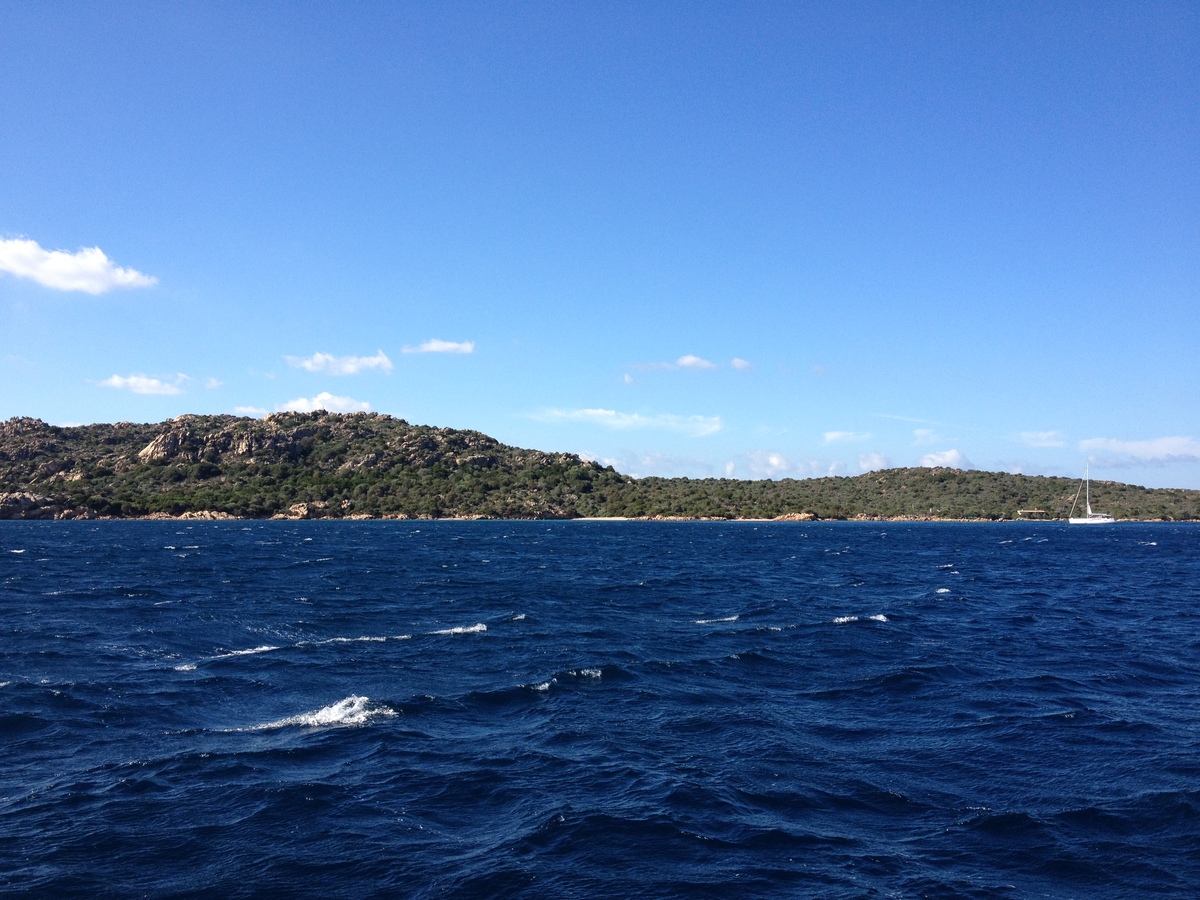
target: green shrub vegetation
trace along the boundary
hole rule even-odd
[[[415,425],[380,414],[278,413],[262,419],[190,415],[157,424],[122,423],[60,428],[29,417],[0,422],[0,517],[28,517],[225,515],[243,517],[567,518],[605,516],[665,518],[912,518],[967,519],[1065,518],[1079,485],[1072,479],[932,468],[889,469],[852,477],[745,481],[732,479],[632,478],[575,455],[514,448],[477,432]],[[1092,482],[1104,510],[1122,519],[1197,520],[1200,516],[1200,491],[1149,489],[1112,482]]]

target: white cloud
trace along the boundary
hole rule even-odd
[[[253,406],[235,406],[234,413],[241,416],[248,416],[257,417],[266,415],[269,411],[267,409]]]
[[[417,346],[404,346],[401,351],[406,354],[419,353],[447,353],[470,354],[474,352],[475,346],[474,341],[455,342],[436,339],[431,339]]]
[[[1032,431],[1021,432],[1020,436],[1022,441],[1027,445],[1033,447],[1064,447],[1066,443],[1061,433],[1057,431],[1032,432]]]
[[[635,382],[634,378],[628,373],[624,373],[624,383],[627,385],[633,385]]]
[[[311,399],[301,397],[276,406],[276,412],[288,411],[309,412],[320,410],[338,413],[361,412],[370,410],[370,404],[347,397],[341,397],[333,395],[328,392],[321,392]]]
[[[858,464],[861,471],[866,472],[874,471],[891,467],[891,462],[887,456],[879,452],[869,452],[871,453],[860,454],[858,458]]]
[[[643,429],[656,429],[672,431],[696,437],[708,436],[722,429],[721,417],[715,416],[660,414],[648,416],[637,413],[627,413],[597,408],[569,410],[550,409],[534,415],[535,419],[546,422],[582,422],[599,425],[616,430]]]
[[[782,476],[791,471],[792,465],[782,454],[771,452],[751,452],[749,456],[749,467],[754,477],[761,478],[773,478]]]
[[[745,456],[747,466],[751,478],[768,478],[772,479],[785,477],[800,478],[826,477],[843,474],[845,470],[845,464],[838,460],[820,460],[814,459],[794,462],[777,452],[752,451]]]
[[[216,389],[222,387],[223,383],[219,380],[213,377],[206,378],[203,386],[207,389]]]
[[[928,454],[922,457],[918,463],[919,467],[946,467],[962,469],[973,468],[970,462],[957,448]]]
[[[333,375],[352,375],[364,370],[375,369],[390,373],[394,366],[383,351],[379,350],[375,356],[347,356],[337,357],[327,353],[318,352],[309,357],[285,356],[287,363],[294,368],[301,368],[311,372],[321,372]]]
[[[696,355],[688,354],[680,357],[673,363],[669,362],[655,362],[635,364],[629,367],[636,370],[671,370],[686,369],[709,370],[718,368],[717,364]],[[751,365],[743,360],[734,362],[735,368],[741,368]],[[743,366],[738,366],[735,362],[741,362]]]
[[[100,382],[101,386],[131,391],[132,393],[144,395],[177,395],[183,393],[183,384],[191,380],[188,376],[181,374],[177,375],[173,381],[166,381],[141,374],[136,374],[128,376],[121,376],[114,375]]]
[[[0,270],[22,278],[30,279],[46,287],[66,291],[80,291],[95,295],[119,288],[149,287],[157,283],[157,279],[132,269],[118,267],[97,247],[83,248],[73,253],[61,250],[47,251],[35,241],[21,238],[0,239]]]
[[[845,442],[858,442],[870,439],[871,434],[867,433],[860,433],[845,431],[830,431],[824,433],[824,439],[826,443]]]
[[[736,357],[731,360],[730,364],[735,370],[742,371],[751,368],[753,364],[746,360],[741,358]]]
[[[913,430],[914,440],[916,444],[929,444],[937,441],[938,437],[934,430],[922,428]]]
[[[1124,467],[1148,465],[1160,465],[1172,462],[1189,462],[1200,461],[1200,441],[1190,437],[1177,436],[1131,441],[1103,438],[1085,439],[1079,443],[1080,450],[1088,453],[1091,461],[1110,467]]]

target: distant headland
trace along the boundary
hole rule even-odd
[[[830,520],[978,520],[1065,519],[1079,485],[1072,479],[941,468],[891,468],[856,476],[773,480],[634,478],[570,453],[551,453],[507,446],[480,432],[409,424],[405,420],[374,413],[338,414],[281,412],[260,419],[218,415],[185,415],[157,424],[120,423],[65,427],[22,416],[0,423],[0,519],[180,518],[185,519],[575,519],[580,518]],[[1093,480],[1093,491],[1102,493],[1105,510],[1120,520],[1200,521],[1200,491],[1149,488]]]

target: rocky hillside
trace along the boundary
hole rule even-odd
[[[1077,480],[946,469],[892,469],[851,477],[769,480],[631,478],[571,454],[553,454],[507,446],[479,432],[413,425],[381,414],[277,413],[264,419],[187,415],[159,424],[121,423],[59,428],[28,417],[0,422],[0,519],[166,516],[213,518],[438,518],[445,517],[544,518],[620,516],[652,518],[902,518],[969,519],[1066,518],[1078,486]],[[1200,520],[1200,491],[1152,490],[1118,483],[1093,481],[1097,507],[1125,519]]]
[[[122,423],[60,428],[32,418],[13,418],[0,426],[0,518],[65,518],[105,516],[190,515],[251,517],[436,517],[561,518],[591,513],[628,480],[612,470],[570,454],[553,454],[510,447],[478,432],[412,425],[385,415],[362,413],[348,415],[317,413],[277,413],[264,419],[187,415],[159,424]]]

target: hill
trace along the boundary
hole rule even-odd
[[[1075,480],[948,469],[890,469],[852,477],[769,480],[631,478],[575,455],[509,447],[479,432],[415,425],[382,414],[276,413],[263,419],[186,415],[158,424],[116,423],[74,427],[53,426],[34,418],[14,418],[0,424],[0,518],[188,517],[289,518],[569,518],[599,516],[666,518],[877,518],[1012,519],[1036,509],[1035,517],[1065,518],[1078,486]],[[1200,519],[1200,492],[1143,488],[1111,482],[1092,482],[1105,510],[1120,518],[1188,520]]]

